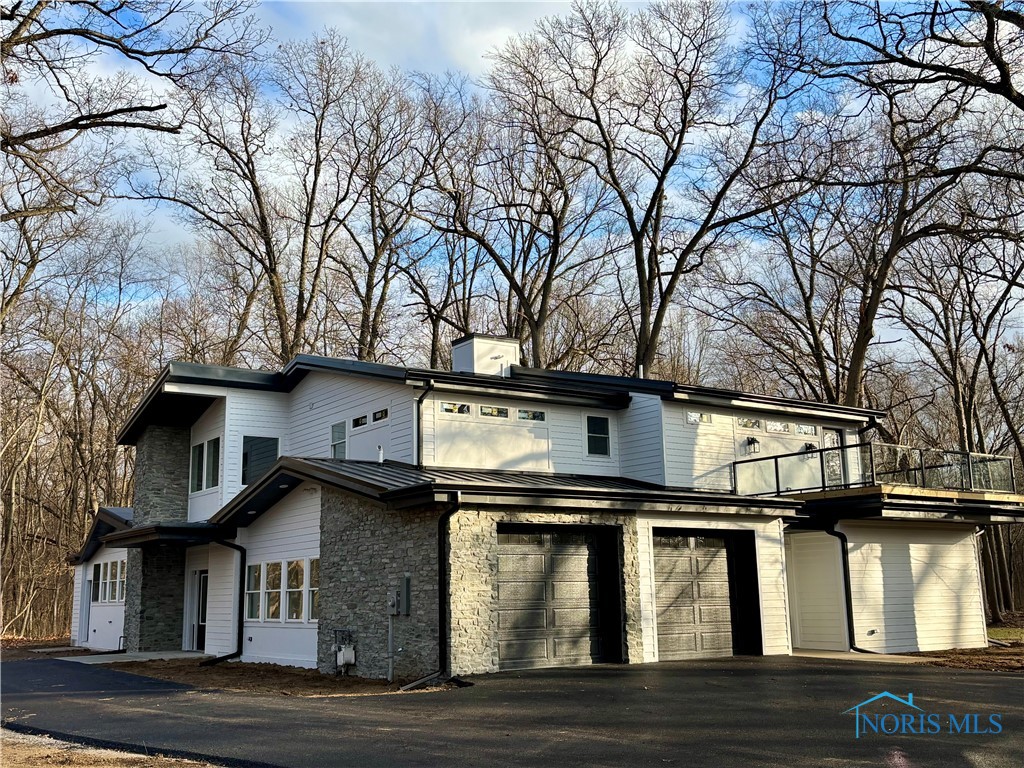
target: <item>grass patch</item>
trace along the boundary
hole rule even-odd
[[[988,627],[988,634],[989,638],[1005,642],[1024,642],[1024,628],[1008,627]]]

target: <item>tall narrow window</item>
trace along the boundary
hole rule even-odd
[[[346,430],[347,422],[343,421],[335,424],[331,428],[331,454],[333,459],[346,459],[346,454],[347,432]]]
[[[262,476],[274,463],[278,456],[278,438],[243,436],[243,443],[241,484],[247,485]]]
[[[282,569],[280,562],[271,562],[266,564],[265,599],[265,619],[281,619],[281,603]]]
[[[191,476],[190,491],[194,492],[203,490],[204,468],[204,445],[201,443],[192,446],[191,471]]]
[[[91,586],[91,602],[95,603],[100,601],[101,571],[101,566],[97,562],[93,567],[92,581]]]
[[[286,618],[290,620],[301,620],[303,616],[304,564],[302,560],[287,561]]]
[[[586,416],[587,432],[587,440],[588,454],[596,456],[610,456],[610,421],[608,417],[594,416]]]
[[[109,574],[109,568],[112,563],[102,562],[101,577],[100,602],[108,602]]]
[[[121,560],[120,565],[118,589],[118,601],[125,601],[126,583],[126,560]]]
[[[260,563],[255,565],[249,565],[247,569],[246,592],[246,619],[251,620],[259,620],[261,617],[261,590],[262,586],[261,581],[262,576]]]
[[[310,559],[309,570],[309,620],[319,620],[319,598],[318,600],[320,581],[320,563],[319,558]]]
[[[206,481],[205,488],[212,488],[219,485],[220,451],[220,438],[216,437],[206,442],[206,455],[205,459],[206,469],[205,473]]]

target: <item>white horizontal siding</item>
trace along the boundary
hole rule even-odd
[[[786,558],[794,647],[809,649],[846,651],[850,648],[847,629],[845,587],[843,578],[841,552],[839,540],[823,532],[801,532],[786,535]]]
[[[275,437],[279,439],[278,450],[280,455],[289,455],[290,449],[289,400],[286,394],[238,389],[231,391],[227,399],[226,433],[225,437],[222,485],[224,494],[222,503],[226,503],[242,490],[241,473],[243,437]]]
[[[495,397],[483,397],[446,393],[433,393],[424,402],[424,463],[429,465],[466,468],[547,471],[573,474],[615,476],[619,474],[619,441],[618,412],[597,410]],[[609,418],[610,456],[595,456],[587,454],[586,415]],[[470,405],[470,414],[443,413],[439,405],[442,401]],[[527,421],[518,419],[518,409],[542,411],[545,415],[544,421]],[[507,408],[508,418],[481,416],[480,406]]]
[[[348,458],[370,460],[377,459],[376,444],[383,446],[386,459],[410,463],[415,463],[413,428],[416,393],[409,386],[357,377],[311,372],[296,387],[290,395],[290,428],[288,454],[297,456],[327,457],[331,455],[331,426],[344,420],[349,423]],[[360,430],[351,430],[351,420],[384,408],[389,408],[389,420],[375,426],[372,422]]]
[[[665,484],[665,458],[662,419],[662,399],[658,396],[632,393],[630,407],[621,413],[619,419],[620,428],[619,433],[620,462],[621,472],[623,476],[657,484]]]
[[[791,653],[790,629],[782,522],[776,519],[733,521],[700,514],[670,516],[638,514],[640,596],[641,604],[641,627],[644,661],[657,661],[657,634],[653,555],[653,527],[670,527],[730,531],[754,531],[760,598],[760,612],[763,654],[768,655]]]
[[[80,628],[79,632],[78,645],[99,650],[115,650],[120,647],[124,622],[124,602],[91,603],[91,584],[93,571],[95,564],[114,563],[127,559],[127,549],[102,546],[91,560],[82,565],[82,577],[84,581],[80,593],[80,611],[86,611],[84,619],[80,616],[78,623]]]
[[[247,564],[320,557],[320,494],[318,485],[305,482],[265,513],[244,531],[244,544],[247,548]],[[316,644],[318,627],[315,621],[292,622],[278,621],[247,621],[244,628],[243,661],[275,663],[295,666],[314,667],[316,663]]]
[[[849,539],[850,576],[857,644],[865,649],[891,653],[936,650],[958,647],[983,647],[987,641],[973,527],[961,526],[940,528],[904,523],[889,526],[843,523],[842,530]]]
[[[83,600],[83,592],[85,581],[83,574],[85,566],[81,564],[74,566],[73,581],[73,597],[70,634],[70,644],[74,646],[79,645],[79,640],[81,632],[80,622],[81,620],[81,608]]]
[[[666,479],[668,485],[705,490],[732,491],[732,463],[736,458],[736,439],[732,416],[722,411],[709,408],[665,402],[663,408]],[[686,423],[687,411],[711,414],[711,422],[694,425]]]
[[[225,398],[219,398],[208,408],[192,426],[189,446],[207,442],[214,438],[220,438],[220,451],[218,471],[219,484],[215,487],[195,493],[190,493],[188,519],[193,522],[208,520],[225,502],[225,442],[224,438],[226,411]],[[187,483],[191,484],[191,466]]]
[[[184,617],[182,631],[182,649],[187,650],[196,650],[199,586],[198,571],[207,570],[209,565],[209,551],[210,547],[219,545],[205,545],[190,548],[186,550],[185,559],[185,584]],[[209,600],[207,600],[207,622],[209,622]],[[209,596],[209,578],[207,582]]]

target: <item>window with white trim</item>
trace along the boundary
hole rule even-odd
[[[91,603],[112,603],[123,602],[125,593],[126,579],[126,560],[97,563],[93,565],[91,592]]]
[[[250,622],[275,623],[287,622],[296,623],[316,622],[319,617],[319,602],[318,598],[320,582],[319,558],[294,558],[284,560],[250,564],[247,568],[245,602],[245,620]]]
[[[807,436],[816,436],[818,433],[818,426],[811,424],[796,424],[796,434]]]
[[[480,416],[484,417],[501,418],[508,418],[509,410],[507,407],[487,406],[480,405],[479,410]]]
[[[191,455],[190,486],[190,492],[195,493],[219,486],[220,452],[220,438],[216,437],[192,446]]]
[[[517,414],[518,420],[525,421],[533,421],[542,422],[546,420],[546,414],[544,411],[527,409],[518,409]]]
[[[356,429],[367,426],[368,421],[368,417],[365,415],[358,417],[354,418],[352,422],[352,428]]]
[[[771,420],[767,420],[765,425],[766,427],[766,431],[770,433],[791,433],[791,423]]]
[[[343,421],[331,426],[331,456],[335,459],[346,459],[347,433],[347,422]]]
[[[372,413],[372,421],[375,423],[387,420],[389,416],[389,408],[383,408]]]
[[[758,418],[740,417],[737,420],[737,426],[742,429],[761,430],[762,426],[762,420]]]
[[[319,600],[320,574],[320,562],[319,558],[312,558],[309,562],[309,584],[308,588],[309,600],[309,605],[308,616],[311,621],[315,621],[319,619]]]
[[[471,415],[471,409],[470,405],[466,403],[446,402],[441,402],[440,404],[441,412],[446,414]]]
[[[610,421],[609,417],[586,415],[586,425],[587,453],[591,456],[610,456]]]
[[[305,582],[305,560],[289,560],[286,566],[286,618],[290,621],[301,621],[303,617]]]
[[[257,621],[262,618],[261,602],[262,580],[262,564],[256,564],[247,566],[246,593],[246,619]]]

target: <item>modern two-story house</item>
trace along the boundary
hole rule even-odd
[[[979,526],[1024,520],[1024,498],[1015,494],[1011,459],[879,445],[863,439],[881,412],[640,379],[540,370],[520,367],[517,341],[473,335],[454,343],[452,372],[302,356],[274,373],[172,362],[153,385],[120,432],[120,443],[137,447],[134,509],[103,510],[77,558],[73,638],[80,644],[141,650],[186,649],[229,658],[401,678],[602,662],[652,662],[740,654],[790,654],[794,648],[900,652],[987,644],[975,535]],[[102,625],[120,607],[124,624]]]

